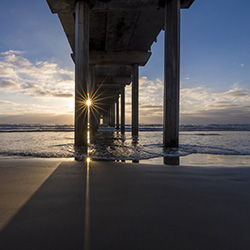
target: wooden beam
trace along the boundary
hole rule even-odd
[[[141,66],[144,66],[148,61],[151,55],[151,52],[143,51],[118,51],[114,52],[96,51],[90,51],[90,64],[103,65],[126,65],[137,64]]]
[[[165,15],[165,39],[164,78],[164,120],[163,143],[165,147],[178,147],[179,143],[179,109],[180,75],[180,0],[166,0]]]

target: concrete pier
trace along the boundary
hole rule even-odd
[[[106,125],[110,125],[110,109],[106,109],[103,113],[103,123]]]
[[[165,147],[178,147],[179,143],[179,102],[180,82],[179,78],[180,72],[180,0],[171,0],[165,2],[165,49],[164,72],[164,122],[163,143]]]
[[[121,90],[121,133],[124,134],[125,132],[125,88],[124,86]]]
[[[113,103],[111,104],[110,113],[110,125],[111,127],[115,127],[115,103]]]
[[[164,115],[163,119],[164,123],[163,144],[166,147],[178,147],[179,141],[179,94],[180,88],[179,84],[180,64],[180,10],[191,6],[194,0],[111,0],[107,1],[99,0],[84,0],[80,1],[64,0],[47,0],[52,12],[57,13],[73,52],[72,57],[76,65],[76,95],[75,146],[86,146],[86,122],[84,116],[83,105],[88,76],[88,65],[95,66],[96,70],[95,75],[101,105],[105,107],[112,105],[123,91],[124,87],[132,83],[132,135],[138,135],[139,114],[138,85],[138,66],[144,66],[150,58],[151,54],[151,47],[161,30],[165,28],[164,93]],[[121,95],[121,130],[124,134],[125,117],[125,105],[123,108],[123,95]],[[112,121],[110,122],[113,126],[113,119],[112,110],[111,115]]]
[[[86,102],[88,89],[89,79],[89,17],[90,11],[88,3],[80,1],[76,3],[75,11],[76,15],[75,16],[75,146],[80,147],[82,146],[85,147],[87,146],[87,127],[88,123],[87,116],[87,109]]]
[[[133,65],[132,76],[132,134],[133,136],[137,136],[138,135],[139,119],[139,80],[138,65],[136,64]]]
[[[119,95],[116,102],[116,128],[118,131],[120,127],[119,122],[120,118],[119,120]]]

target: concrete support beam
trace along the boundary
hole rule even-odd
[[[106,11],[110,10],[127,11],[144,10],[148,11],[149,10],[157,10],[162,7],[164,7],[163,2],[165,1],[163,0],[118,0],[120,1],[115,0],[111,0],[105,1],[101,0],[95,1],[97,0],[88,0],[92,5],[93,6],[93,10],[98,11]],[[74,13],[74,8],[75,0],[47,0],[47,2],[50,8],[52,13]],[[181,7],[184,8],[189,8],[195,0],[181,0]]]
[[[138,70],[138,65],[136,64],[133,65],[132,80],[132,134],[133,136],[137,136],[138,134],[139,116],[139,106],[138,83],[139,79]]]
[[[111,113],[110,118],[110,125],[111,127],[115,127],[115,102],[114,102],[111,104],[110,115]]]
[[[121,91],[121,133],[124,134],[125,132],[125,87],[123,87]]]
[[[80,147],[87,147],[87,129],[88,125],[87,114],[86,100],[88,88],[89,68],[89,15],[90,11],[89,6],[86,2],[79,1],[76,3],[75,14],[76,12],[75,19],[75,146]]]
[[[132,72],[132,67],[131,65],[123,66],[124,65],[114,66],[115,65],[109,66],[102,65],[98,65],[94,68],[96,68],[96,75],[99,76],[131,76]]]
[[[105,83],[107,84],[97,84],[97,88],[98,87],[101,89],[111,89],[115,91],[118,89],[119,90],[122,86],[123,88],[124,84],[120,85],[122,84],[109,84]]]
[[[95,67],[91,65],[90,70],[91,87],[90,90],[90,98],[92,103],[90,107],[90,138],[92,142],[93,137],[94,137],[99,125],[99,116],[97,108],[95,105],[95,100],[94,96],[96,91],[95,74]]]
[[[103,123],[106,125],[110,125],[110,109],[109,107],[106,111],[106,112],[103,113]]]
[[[113,77],[109,76],[96,76],[96,83],[99,84],[130,84],[131,80],[131,76],[111,76]]]
[[[179,109],[180,75],[180,0],[166,0],[165,5],[165,45],[164,86],[164,124],[163,143],[165,147],[178,147],[179,143]]]
[[[102,51],[90,51],[90,64],[107,65],[126,65],[137,64],[141,66],[144,66],[148,61],[151,55],[151,52],[143,51],[112,51],[108,52]]]
[[[119,95],[116,102],[116,129],[119,130]]]

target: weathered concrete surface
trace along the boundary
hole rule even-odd
[[[131,99],[132,107],[132,122],[131,120],[132,128],[132,134],[133,136],[137,136],[138,135],[139,125],[139,68],[137,64],[135,64],[133,65],[132,82],[132,101]]]
[[[104,52],[98,51],[90,51],[90,64],[103,65],[124,65],[139,64],[140,66],[144,66],[147,62],[151,56],[151,52],[137,51],[125,51],[127,52],[120,51],[110,52],[102,51]]]
[[[164,76],[164,100],[163,105],[164,109],[163,126],[163,145],[166,147],[178,147],[179,143],[179,113],[180,91],[180,0],[174,0],[166,2],[165,13],[165,27],[166,25],[165,37]]]
[[[89,19],[90,10],[89,6],[86,2],[80,1],[76,5],[76,13],[75,17],[76,21],[75,32],[75,91],[75,146],[80,147],[87,147],[87,141],[88,119],[88,111],[86,103],[87,99],[87,92],[90,91],[89,86],[90,82],[89,81],[90,72],[89,65],[89,30],[90,26]]]
[[[175,10],[172,6],[178,4],[178,12],[182,8],[189,8],[195,0],[86,0],[82,1],[64,0],[47,0],[52,12],[57,13],[70,45],[72,50],[72,58],[76,64],[76,69],[78,68],[79,60],[79,54],[85,62],[93,67],[107,66],[107,73],[103,76],[110,78],[102,83],[98,83],[100,96],[103,98],[105,92],[112,88],[116,89],[106,100],[104,105],[111,106],[115,103],[118,96],[123,92],[124,85],[131,83],[127,82],[122,83],[118,77],[131,77],[131,73],[122,75],[116,74],[109,75],[108,72],[113,70],[113,68],[119,66],[123,67],[135,65],[144,66],[148,61],[151,55],[151,47],[162,29],[166,29],[165,64],[165,96],[164,105],[165,109],[164,122],[164,146],[169,147],[178,147],[179,105],[179,65],[179,45],[180,41],[179,36],[179,18],[177,21]],[[88,33],[88,39],[82,37],[80,44],[87,44],[89,47],[89,53],[80,53],[78,47],[80,34],[78,29],[79,23],[78,9],[74,6],[84,5],[89,10],[86,15],[82,13],[82,21],[85,25],[87,19],[89,24],[85,28]],[[138,102],[135,97],[132,106],[134,116],[132,120],[133,135],[137,134],[138,114]],[[75,137],[83,139],[83,134],[87,134],[84,127],[82,135],[77,127],[83,127],[75,121],[77,125],[76,132],[80,135]],[[83,91],[87,87],[84,78],[81,82]],[[80,145],[77,139],[75,145],[79,146],[85,146],[84,142]],[[84,64],[80,67],[84,72],[86,68]],[[86,71],[81,74],[87,76]],[[76,76],[76,87],[78,85]],[[110,85],[115,83],[116,87]],[[85,137],[82,141],[86,141]]]
[[[118,96],[116,103],[116,129],[119,130],[120,126],[119,122],[120,120],[119,116],[120,117],[119,113],[120,114],[119,110],[120,112],[119,98]]]
[[[23,192],[24,196],[30,189],[36,191],[2,231],[0,237],[0,249],[11,250],[23,249],[28,250],[61,249],[84,249],[86,239],[89,243],[89,249],[129,250],[133,249],[144,250],[160,250],[164,249],[179,250],[212,250],[230,249],[247,250],[250,243],[250,230],[250,168],[225,168],[173,167],[158,165],[129,164],[109,162],[92,162],[88,171],[85,164],[71,161],[61,163],[49,176],[45,182],[37,189],[27,179],[26,188]],[[15,189],[24,183],[29,176],[29,171],[34,174],[34,178],[40,179],[43,174],[42,168],[37,162],[33,161],[33,171],[30,166],[25,172],[26,163],[19,160],[11,160],[5,169],[5,164],[0,163],[1,176],[5,177],[5,181],[0,183],[0,212],[8,199],[18,199],[19,194]],[[17,171],[15,180],[10,172],[17,170],[21,167],[23,171]],[[86,194],[87,186],[89,196],[86,203]],[[86,220],[86,207],[89,212]],[[34,169],[40,166],[39,171]],[[88,178],[89,185],[85,184]],[[8,192],[9,188],[14,192]],[[87,228],[86,221],[89,223]]]
[[[160,8],[164,7],[165,1],[166,0],[118,0],[120,1],[114,0],[110,0],[106,1],[100,0],[89,0],[90,4],[92,4],[94,10],[97,11],[118,10],[126,10],[131,11],[137,9],[135,10],[140,10],[151,9],[156,10]],[[75,0],[47,0],[48,3],[53,14],[54,13],[73,13],[74,11]],[[181,7],[184,8],[189,8],[194,1],[195,0],[181,0]]]
[[[121,91],[121,133],[124,134],[125,132],[125,87],[123,87]]]

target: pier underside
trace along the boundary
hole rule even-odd
[[[93,134],[100,122],[100,118],[111,126],[120,127],[124,134],[125,120],[124,90],[127,85],[132,84],[132,135],[138,135],[139,113],[138,83],[139,79],[138,67],[146,65],[151,55],[151,46],[163,28],[165,32],[165,68],[164,103],[164,138],[163,142],[166,147],[178,147],[179,107],[179,78],[180,56],[179,47],[180,35],[180,9],[190,7],[195,0],[87,0],[83,1],[67,0],[47,0],[52,12],[58,15],[72,50],[72,58],[75,63],[76,78],[75,91],[75,145],[87,147],[87,108],[85,104],[89,91],[92,104],[90,108],[93,117],[89,119]],[[121,112],[116,112],[120,117],[115,117],[115,103],[117,107],[121,106]]]

